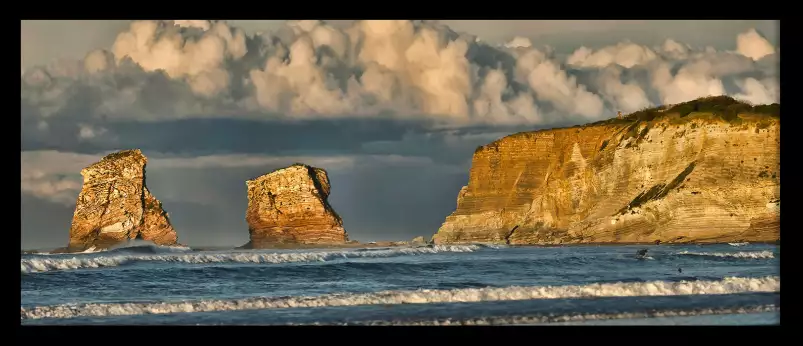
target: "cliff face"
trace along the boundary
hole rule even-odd
[[[111,154],[81,171],[84,180],[82,189],[78,197],[71,228],[68,249],[80,251],[91,247],[106,248],[131,239],[147,240],[159,245],[176,245],[177,235],[159,201],[150,193],[145,184],[145,167],[148,159],[138,149],[123,151]]]
[[[296,164],[246,182],[248,193],[248,207],[245,220],[249,223],[250,242],[245,247],[258,248],[278,244],[341,244],[348,242],[348,236],[343,228],[341,219],[326,201],[330,191],[328,176],[325,170],[300,164]]]
[[[432,240],[436,243],[485,242],[517,244],[692,242],[776,241],[780,236],[780,117],[741,115],[734,121],[727,121],[710,114],[692,113],[683,117],[671,114],[646,121],[616,120],[603,124],[516,134],[479,148],[474,154],[469,182],[458,194],[456,211],[449,216]]]

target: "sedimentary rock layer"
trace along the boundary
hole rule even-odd
[[[614,120],[601,124],[514,134],[477,149],[474,155],[468,184],[458,194],[456,210],[448,217],[433,239],[435,243],[485,242],[516,244],[698,242],[778,241],[780,236],[780,117],[742,113],[737,119],[728,121],[711,114],[692,113],[686,116],[669,114],[647,121]]]
[[[108,155],[99,161],[80,171],[84,179],[82,189],[78,197],[70,231],[70,239],[68,247],[69,251],[80,251],[91,247],[106,248],[131,239],[139,239],[153,242],[159,245],[176,245],[177,235],[159,201],[150,193],[145,184],[145,167],[148,160],[139,149],[122,151]]]
[[[248,193],[248,208],[246,214],[246,220],[249,226],[250,241],[245,247],[257,248],[280,244],[342,244],[348,242],[348,236],[343,227],[342,220],[327,202],[330,189],[328,176],[325,170],[301,164],[296,164],[289,167],[278,170],[246,182]]]

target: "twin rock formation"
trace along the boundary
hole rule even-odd
[[[780,240],[780,130],[779,105],[775,115],[764,114],[753,107],[724,117],[700,110],[706,102],[723,103],[723,99],[704,99],[681,105],[684,109],[648,110],[632,116],[583,126],[515,134],[476,149],[468,183],[458,194],[457,207],[431,240],[437,244],[481,242],[511,244],[638,243],[770,242]],[[145,186],[145,157],[138,149],[114,153],[81,171],[85,181],[78,199],[70,234],[70,251],[79,251],[92,247],[105,248],[129,239],[148,240],[160,245],[177,245],[177,235],[160,203]],[[341,219],[326,201],[331,188],[325,170],[297,163],[247,182],[249,204],[246,214],[251,239],[244,248],[270,247],[279,244],[343,244],[349,242]],[[725,99],[726,111],[743,107]]]
[[[150,192],[145,183],[145,167],[148,159],[138,149],[123,151],[111,154],[81,171],[84,181],[78,198],[70,231],[69,252],[109,248],[129,240],[146,240],[164,246],[177,246],[177,235],[159,201]],[[342,226],[342,220],[326,201],[331,187],[325,170],[300,164],[295,164],[247,182],[249,203],[246,216],[251,240],[243,247],[250,248],[268,247],[277,244],[341,244],[348,242],[348,237]]]

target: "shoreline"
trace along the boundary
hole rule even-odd
[[[668,246],[691,245],[720,245],[734,243],[765,244],[766,245],[780,245],[780,241],[741,241],[737,242],[734,241],[730,242],[690,242],[664,243],[656,244],[653,242],[625,242],[613,243],[609,242],[593,243],[574,243],[552,244],[513,244],[479,243],[463,243],[459,242],[455,243],[449,243],[435,244],[438,245],[487,245],[513,247],[570,247],[593,246],[634,246],[638,245],[643,246]]]
[[[705,245],[721,245],[730,243],[728,242],[718,242],[714,243],[708,242],[662,243],[663,244],[647,243],[580,243],[558,244],[518,244],[514,245],[487,243],[458,243],[436,244],[406,244],[399,242],[378,242],[374,244],[364,243],[330,244],[274,244],[270,246],[264,246],[257,248],[243,249],[245,248],[234,246],[229,247],[209,246],[197,246],[199,247],[186,246],[192,251],[214,251],[237,250],[297,250],[306,249],[315,250],[338,249],[371,248],[392,248],[415,247],[430,247],[438,245],[451,246],[467,246],[471,245],[484,246],[503,246],[511,248],[525,248],[534,247],[549,248],[558,247],[621,246],[649,246],[653,247],[660,246]],[[51,250],[43,249],[37,249],[21,250],[21,255],[44,254],[79,254],[82,252],[54,252],[64,248],[56,248]],[[773,245],[780,245],[780,241],[770,242],[766,241],[746,242],[750,244]]]

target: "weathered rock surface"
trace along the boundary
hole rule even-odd
[[[342,220],[327,202],[330,189],[328,176],[325,170],[301,164],[295,164],[246,182],[248,193],[248,208],[246,214],[246,220],[249,226],[250,240],[244,247],[249,248],[269,247],[274,244],[345,244],[348,240],[348,236],[343,227]]]
[[[727,120],[711,114],[693,113],[683,117],[666,111],[665,115],[649,120],[613,120],[601,124],[514,134],[477,149],[474,155],[468,185],[462,188],[457,197],[457,208],[432,238],[435,243],[481,242],[519,244],[613,243],[754,242],[777,241],[780,237],[780,117],[740,113],[737,119]]]
[[[84,179],[82,189],[78,197],[70,231],[69,251],[80,251],[93,247],[101,249],[134,239],[150,241],[158,245],[177,245],[177,235],[159,201],[152,195],[145,184],[145,167],[148,160],[139,149],[122,151],[108,155],[99,161],[83,169],[81,173]]]
[[[423,236],[419,236],[412,239],[411,244],[416,245],[421,245],[426,244],[426,241]]]

